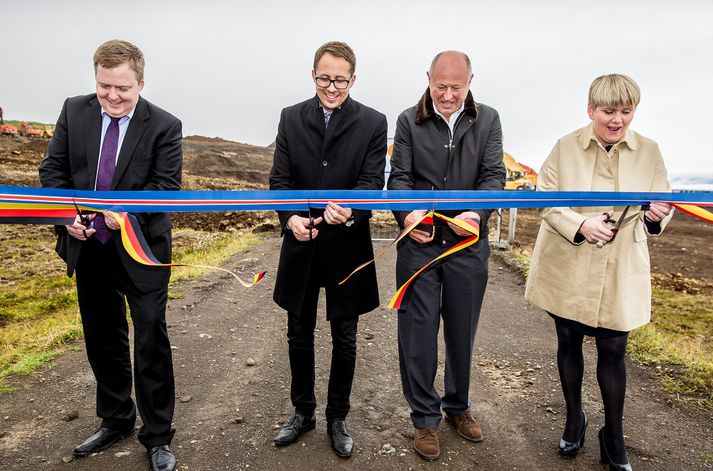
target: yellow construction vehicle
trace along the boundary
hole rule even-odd
[[[535,190],[537,183],[537,173],[531,168],[525,165],[518,163],[511,155],[504,151],[503,158],[507,172],[505,188],[507,190]]]

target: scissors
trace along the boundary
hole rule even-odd
[[[315,227],[314,222],[314,218],[312,214],[312,209],[308,199],[307,205],[308,204],[309,223],[307,227],[308,227],[309,231],[309,241],[313,241],[312,231]]]
[[[86,228],[89,228],[91,224],[91,221],[88,215],[84,214],[79,207],[76,202],[77,201],[72,200],[74,205],[81,224]],[[86,232],[86,230],[82,230],[83,234],[85,238],[89,238]]]
[[[607,242],[600,240],[596,243],[596,248],[601,248],[608,243],[613,242],[621,227],[625,225],[632,220],[638,217],[638,212],[637,214],[633,214],[628,217],[626,217],[629,210],[631,206],[626,206],[618,220],[613,219],[613,216],[608,213],[603,213],[608,216],[604,223],[609,225],[609,229],[613,234],[612,238]],[[644,207],[649,205],[642,205],[641,209],[644,210]]]

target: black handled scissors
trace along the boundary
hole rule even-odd
[[[82,231],[85,238],[89,237],[86,232],[86,228],[88,228],[91,226],[91,221],[88,215],[82,212],[80,208],[77,204],[73,199],[73,203],[75,207],[77,214],[81,224],[85,227]]]
[[[307,227],[308,227],[309,231],[309,241],[312,241],[313,239],[312,231],[315,227],[314,222],[314,218],[312,214],[312,209],[309,200],[307,201],[308,207],[309,223]]]
[[[626,206],[618,220],[613,219],[613,216],[608,213],[603,213],[608,216],[604,223],[609,225],[609,229],[613,234],[612,238],[607,242],[601,240],[596,243],[597,248],[601,248],[607,243],[613,242],[618,233],[620,228],[639,216],[639,213],[633,214],[627,217],[627,214],[631,206]],[[641,209],[644,210],[644,207],[649,205],[642,205]]]

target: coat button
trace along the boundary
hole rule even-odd
[[[328,163],[327,161],[323,161],[322,164],[323,167],[325,167],[329,164]]]
[[[446,240],[442,240],[442,245],[444,245],[444,247],[447,243],[447,241]]]

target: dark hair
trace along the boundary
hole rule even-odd
[[[350,65],[350,74],[354,74],[356,65],[356,58],[354,52],[350,46],[344,42],[334,41],[330,41],[319,47],[316,52],[314,58],[313,68],[316,72],[317,66],[319,61],[325,53],[328,53],[346,60]]]

